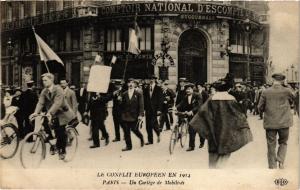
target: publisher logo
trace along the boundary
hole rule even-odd
[[[288,180],[283,178],[279,178],[274,180],[275,185],[280,186],[284,186],[288,184]]]

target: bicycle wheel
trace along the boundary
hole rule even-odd
[[[16,154],[19,144],[18,130],[15,125],[11,124],[6,124],[1,127],[1,137],[0,154],[1,158],[2,158],[6,159],[11,158]]]
[[[67,137],[66,154],[66,156],[64,160],[65,162],[69,162],[70,161],[74,159],[72,158],[74,158],[77,151],[78,146],[78,142],[77,133],[75,129],[70,127],[66,129]]]
[[[188,133],[188,124],[185,122],[183,122],[180,126],[180,135],[181,133],[180,138],[180,143],[182,148],[184,147],[187,139]]]
[[[44,139],[41,134],[33,132],[31,133],[29,133],[25,138],[22,144],[20,154],[20,160],[23,167],[24,168],[38,168],[40,165],[42,160],[45,159],[46,151],[46,145],[44,141]]]
[[[178,137],[178,126],[175,126],[173,130],[172,131],[170,140],[169,145],[169,150],[170,154],[173,154],[174,150]]]

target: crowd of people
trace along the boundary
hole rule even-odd
[[[110,144],[110,134],[108,134],[105,124],[108,114],[108,103],[112,100],[112,115],[114,127],[114,138],[111,142],[117,142],[125,140],[125,146],[121,151],[129,151],[133,148],[131,140],[131,131],[139,138],[141,147],[145,145],[151,145],[155,142],[153,133],[155,133],[156,143],[160,142],[161,133],[165,130],[170,130],[174,122],[180,122],[174,116],[172,110],[175,110],[186,113],[188,120],[191,124],[188,131],[189,135],[189,146],[187,151],[193,151],[195,148],[195,141],[197,132],[199,133],[200,141],[199,148],[203,147],[207,138],[210,154],[210,163],[212,167],[216,165],[217,160],[221,160],[228,155],[224,146],[221,152],[224,151],[221,157],[210,153],[214,153],[219,148],[214,146],[207,131],[199,128],[199,124],[209,119],[203,117],[208,111],[219,112],[221,116],[241,118],[246,117],[250,114],[258,115],[261,120],[267,112],[265,107],[266,96],[264,92],[273,86],[265,84],[258,86],[245,83],[236,83],[233,76],[229,74],[222,80],[217,81],[212,84],[192,83],[185,78],[180,78],[176,89],[169,88],[169,81],[158,80],[155,76],[148,77],[150,79],[140,80],[130,78],[125,81],[122,80],[112,79],[107,93],[88,92],[86,88],[86,83],[82,83],[79,89],[69,83],[67,79],[61,79],[59,85],[54,85],[54,75],[47,73],[41,76],[45,88],[40,92],[35,88],[34,81],[27,81],[25,91],[19,87],[12,88],[6,87],[2,89],[2,112],[10,106],[15,106],[19,108],[15,116],[19,131],[19,136],[21,139],[34,130],[30,118],[42,111],[46,111],[52,123],[56,126],[55,130],[57,141],[56,147],[51,147],[52,152],[58,151],[61,159],[64,159],[65,153],[65,142],[66,136],[64,132],[64,127],[79,115],[83,123],[90,126],[90,139],[93,143],[89,148],[96,148],[100,147],[100,139],[105,140],[105,145]],[[281,76],[281,86],[291,89],[293,96],[290,105],[295,110],[294,112],[299,115],[299,91],[298,86],[291,87],[284,83]],[[236,150],[248,142],[251,141],[251,132],[247,131],[242,134],[245,138],[238,148],[232,148]],[[209,102],[216,102],[217,99],[231,102],[214,107],[215,103],[208,107]],[[147,138],[144,137],[140,130],[143,125],[145,125],[147,134]],[[230,115],[230,111],[225,109],[232,109],[243,114],[243,116],[234,114]],[[235,125],[243,125],[247,128],[246,120],[242,119]],[[227,119],[215,117],[215,120],[225,120]],[[271,159],[272,165],[274,168],[274,158]],[[124,136],[121,136],[120,130],[123,130]],[[99,137],[99,129],[101,132],[102,138]],[[202,125],[208,125],[209,121]],[[144,118],[145,116],[145,124],[143,124]],[[230,104],[234,101],[233,105]]]

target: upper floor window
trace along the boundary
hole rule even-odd
[[[139,44],[139,49],[142,50],[151,50],[151,27],[144,27],[140,29],[140,32],[139,37],[140,35]]]
[[[57,33],[58,37],[58,51],[65,51],[66,49],[66,33],[65,31],[61,31]]]
[[[106,32],[106,50],[109,51],[124,51],[128,47],[129,39],[129,28],[124,28],[122,29],[108,29]],[[138,42],[139,49],[143,51],[151,50],[152,48],[152,36],[151,27],[141,27],[140,30]]]
[[[19,18],[22,19],[24,18],[24,2],[20,2],[19,14]]]
[[[12,21],[12,5],[13,4],[9,3],[7,5],[7,21],[10,22]]]
[[[63,1],[63,6],[64,10],[66,8],[71,8],[73,5],[73,1]]]
[[[45,2],[41,1],[36,1],[36,15],[44,14],[43,13],[43,3]]]
[[[106,46],[106,50],[109,51],[119,51],[124,50],[124,33],[122,29],[108,29],[106,33],[106,39],[107,41]]]
[[[72,46],[72,50],[79,50],[80,48],[80,39],[81,41],[80,34],[80,29],[78,28],[74,28],[71,32]]]

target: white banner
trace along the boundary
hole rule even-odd
[[[112,67],[101,65],[93,65],[90,70],[90,73],[87,87],[87,91],[90,92],[95,92],[106,93],[108,89],[110,80],[111,71]]]

